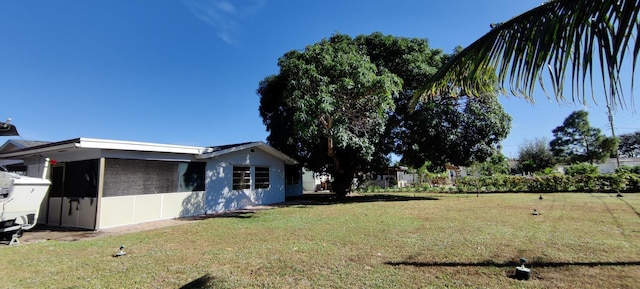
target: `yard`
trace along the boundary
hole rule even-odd
[[[532,194],[505,194],[467,195],[414,193],[349,197],[341,202],[322,199],[291,204],[273,209],[211,218],[155,230],[72,242],[46,241],[9,247],[0,247],[0,287],[15,288],[351,288],[506,288],[636,288],[640,282],[640,194],[626,194],[622,199],[609,194],[571,193],[545,194],[543,200]],[[528,258],[528,267],[532,268],[532,279],[528,281],[515,280],[512,275],[520,257]],[[121,244],[125,246],[126,257],[112,257]],[[541,215],[532,215],[534,207]]]

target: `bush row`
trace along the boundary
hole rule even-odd
[[[499,175],[484,177],[468,177],[458,178],[455,185],[449,186],[432,186],[428,184],[402,188],[382,188],[378,186],[369,186],[361,190],[365,192],[380,192],[384,191],[411,192],[423,191],[432,192],[463,193],[492,192],[590,192],[605,191],[628,192],[640,192],[640,174],[625,172],[619,172],[614,174],[577,175],[573,176],[556,174],[536,176],[525,176]]]
[[[486,177],[466,177],[457,180],[456,186],[459,192],[468,192],[487,191],[504,192],[509,191],[514,192],[572,192],[577,191],[584,192],[607,191],[640,191],[640,175],[631,173],[622,172],[613,174],[578,175],[572,176],[555,174],[551,175],[533,176],[510,176],[506,175]]]

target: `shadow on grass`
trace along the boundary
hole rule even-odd
[[[338,198],[334,193],[328,193],[323,192],[319,193],[305,194],[301,196],[291,197],[284,202],[271,205],[243,209],[225,212],[202,215],[187,217],[183,217],[176,220],[191,221],[204,220],[214,218],[229,218],[248,219],[254,217],[255,212],[263,209],[291,207],[302,208],[316,206],[342,204],[357,203],[380,202],[397,202],[423,200],[438,200],[438,198],[430,197],[416,197],[387,194],[363,195],[354,195]]]
[[[388,194],[362,195],[352,195],[340,198],[331,193],[315,193],[311,194],[306,194],[299,196],[287,198],[285,202],[277,205],[278,207],[305,206],[327,205],[340,204],[360,203],[379,202],[398,202],[409,201],[432,200],[439,200],[438,198],[421,196],[407,196]]]
[[[511,261],[507,262],[493,262],[495,261],[471,262],[467,263],[463,262],[418,262],[404,261],[396,262],[388,261],[383,264],[394,266],[402,266],[425,267],[497,267],[501,268],[504,267],[515,267],[519,265],[519,263]],[[585,266],[589,267],[602,266],[640,266],[640,261],[601,262],[537,262],[527,262],[526,265],[529,268],[535,268],[575,266]]]
[[[618,199],[626,204],[639,218],[640,216],[640,212],[633,206],[628,202],[622,198],[618,198]]]
[[[191,221],[204,220],[214,218],[230,218],[247,219],[252,218],[256,210],[246,209],[237,210],[219,213],[210,214],[194,216],[187,217],[183,217],[176,220],[187,221]]]
[[[217,279],[209,274],[206,274],[180,287],[180,289],[188,289],[209,288],[220,288],[223,283],[221,280]]]

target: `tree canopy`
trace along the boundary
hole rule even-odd
[[[550,143],[552,154],[562,162],[570,164],[585,162],[595,163],[615,154],[617,147],[617,140],[604,136],[599,128],[591,127],[588,120],[588,112],[583,110],[572,112],[566,119],[561,126],[556,127],[553,131],[554,138]]]
[[[588,94],[595,98],[600,93],[595,93],[593,85],[601,82],[604,88],[602,92],[608,105],[626,107],[622,88],[621,71],[627,55],[632,56],[631,85],[632,90],[637,56],[640,50],[640,41],[638,37],[640,0],[595,0],[585,1],[563,0],[552,0],[503,23],[493,25],[489,32],[456,55],[444,66],[414,95],[413,103],[417,103],[418,99],[434,97],[446,94],[454,94],[482,96],[495,89],[495,84],[491,79],[493,71],[497,70],[498,83],[501,89],[506,92],[507,83],[511,94],[533,100],[534,88],[538,82],[546,92],[543,75],[547,75],[551,83],[552,91],[558,101],[565,99],[565,84],[568,73],[572,90],[570,99],[575,102],[586,103]],[[594,80],[599,74],[603,78]]]
[[[444,97],[420,103],[411,114],[404,115],[402,128],[397,132],[398,146],[398,153],[403,156],[402,162],[411,166],[418,167],[426,161],[430,161],[434,167],[442,169],[448,163],[460,166],[468,166],[475,162],[482,162],[498,151],[499,142],[508,136],[511,126],[511,118],[503,109],[495,95],[493,97],[479,98],[460,98]]]
[[[440,49],[430,49],[425,39],[407,38],[374,33],[353,38],[346,35],[336,34],[304,49],[287,52],[277,61],[281,71],[262,80],[257,91],[260,96],[260,114],[269,134],[267,141],[276,148],[296,158],[307,168],[316,172],[325,172],[334,176],[333,189],[341,196],[349,191],[355,172],[386,171],[391,153],[408,154],[405,159],[414,164],[418,162],[407,149],[419,145],[421,150],[438,150],[437,154],[420,155],[418,167],[431,160],[442,166],[446,162],[464,164],[490,157],[496,144],[507,135],[510,125],[510,117],[504,113],[495,96],[483,99],[454,98],[447,96],[420,105],[420,109],[411,114],[408,105],[416,89],[434,73],[448,58]],[[448,141],[427,145],[423,143],[436,140],[436,133],[447,135]],[[430,131],[428,129],[446,125],[457,126],[459,130]]]
[[[640,157],[640,131],[635,131],[637,132],[631,133],[623,134],[619,136],[620,141],[619,146],[619,150],[620,156],[625,157]]]
[[[301,160],[304,166],[317,172],[329,172],[334,178],[334,189],[341,194],[347,194],[354,174],[363,163],[372,160],[375,150],[375,146],[384,131],[388,112],[394,108],[393,96],[401,89],[401,79],[384,68],[380,69],[373,64],[366,53],[349,36],[336,34],[329,39],[306,47],[303,51],[292,50],[278,60],[280,74],[265,78],[260,84],[258,92],[261,96],[260,103],[260,113],[270,135],[267,140],[271,145]]]
[[[518,170],[521,172],[537,172],[542,171],[547,168],[553,167],[555,163],[554,157],[549,146],[549,142],[543,138],[537,138],[531,141],[527,141],[519,148],[518,163]]]

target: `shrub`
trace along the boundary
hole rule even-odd
[[[631,191],[640,192],[640,174],[636,174],[625,171],[621,171],[615,174],[586,174],[570,176],[557,174],[529,176],[517,176],[497,175],[489,177],[473,177],[469,176],[456,179],[456,186],[431,186],[422,183],[423,187],[416,187],[416,190],[443,193],[466,193],[489,192],[558,192],[581,191],[588,192],[612,190],[619,191]],[[377,192],[386,190],[374,185],[366,187],[366,192]],[[389,192],[394,191],[403,191],[412,190],[409,188],[401,189],[385,189]],[[591,168],[583,171],[592,171]]]
[[[640,165],[636,166],[623,166],[616,169],[616,173],[625,173],[640,174]]]
[[[592,164],[586,163],[577,163],[579,164],[574,164],[567,167],[565,173],[570,176],[587,175],[593,175],[598,174],[598,167]]]

